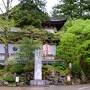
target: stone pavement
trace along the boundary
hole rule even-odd
[[[90,90],[90,84],[86,85],[79,85],[65,86],[56,86],[42,87],[0,87],[0,90]]]

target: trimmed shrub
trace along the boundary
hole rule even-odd
[[[15,80],[12,74],[8,73],[4,76],[3,80],[7,81],[7,82],[11,83],[15,82]]]

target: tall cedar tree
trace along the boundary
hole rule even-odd
[[[45,11],[45,2],[41,0],[20,0],[20,4],[13,8],[10,13],[10,18],[13,18],[15,20],[16,24],[16,26],[21,27],[25,26],[26,25],[32,25],[36,27],[41,27],[41,23],[49,18],[47,13]]]
[[[53,6],[53,11],[52,16],[55,17],[62,18],[62,17],[66,18],[64,17],[68,18],[69,17],[73,19],[74,18],[86,18],[84,19],[89,18],[90,18],[90,7],[89,9],[90,5],[90,0],[59,0],[59,4],[57,4],[54,8]]]

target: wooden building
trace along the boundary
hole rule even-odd
[[[43,46],[43,55],[44,59],[43,59],[45,63],[47,60],[47,63],[51,62],[55,60],[56,52],[56,45],[50,41],[50,38],[48,38],[48,41],[47,39]],[[52,21],[47,21],[42,24],[43,28],[50,33],[54,33],[53,34],[59,31],[66,21],[67,20],[50,20]]]

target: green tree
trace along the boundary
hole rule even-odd
[[[4,81],[6,81],[10,83],[14,83],[15,81],[15,80],[12,74],[10,73],[5,73],[5,74],[3,78]]]
[[[58,36],[56,34],[50,33],[43,29],[39,29],[34,27],[35,26],[24,26],[26,27],[22,28],[22,31],[26,33],[25,36],[28,37],[35,39],[33,40],[38,40],[42,42],[43,43],[47,42],[45,41],[48,40],[53,43],[56,43],[56,39],[58,43]]]
[[[67,28],[65,27],[66,30],[62,33],[60,37],[61,37],[61,41],[57,48],[58,48],[57,51],[57,56],[62,59],[68,64],[70,62],[72,62],[74,64],[80,65],[81,69],[84,70],[84,72],[87,76],[88,73],[89,76],[89,71],[87,72],[85,70],[87,69],[85,69],[86,67],[89,68],[90,59],[89,55],[90,57],[90,20],[83,20],[79,19],[81,20],[76,20],[71,22],[70,25],[67,25]],[[86,66],[85,62],[86,63],[89,65]],[[85,68],[84,69],[84,65],[85,63]]]
[[[10,67],[9,71],[12,73],[17,73],[18,74],[22,73],[24,69],[23,70],[24,66],[25,65],[18,64],[14,64],[11,66]]]
[[[5,47],[4,45],[5,49],[5,60],[7,60],[8,56],[8,43],[9,43],[11,38],[9,37],[14,36],[9,33],[11,29],[11,27],[15,26],[14,25],[13,20],[8,21],[5,19],[1,17],[0,20],[0,31],[1,29],[0,33],[1,31],[0,36],[0,40],[3,44],[4,42]]]
[[[89,18],[90,18],[90,12],[89,14],[90,10],[89,6],[90,6],[89,4],[90,2],[89,0],[59,0],[59,4],[58,4],[53,8],[53,12],[52,16],[54,16],[60,18],[65,17],[63,18],[68,18],[69,17],[73,19],[76,18],[86,18],[84,19]]]
[[[90,11],[90,7],[89,9],[90,5],[89,6],[90,1],[88,0],[77,0],[78,10],[79,17],[82,17],[86,19],[86,18],[90,18],[90,12],[89,14]]]
[[[74,34],[70,33],[64,33],[62,37],[61,36],[61,41],[58,47],[57,48],[57,56],[63,60],[65,60],[65,61],[67,65],[71,62],[73,63],[74,61],[78,60],[78,55],[77,44],[76,46],[77,42],[77,38]]]
[[[57,5],[52,9],[54,9],[53,12],[55,16],[55,14],[59,17],[67,17],[65,18],[70,17],[72,18],[77,17],[77,6],[76,2],[75,4],[76,0],[59,0],[59,4]]]
[[[8,14],[8,13],[12,6],[12,1],[14,0],[1,0],[1,1],[3,5],[2,4],[3,8],[2,9],[0,5],[0,10],[3,15],[4,15],[7,20],[9,15]]]
[[[45,10],[45,6],[46,2],[45,0],[19,0],[20,2],[24,7],[23,8],[31,9],[29,8],[32,7],[30,8],[34,7],[37,7],[43,11]],[[28,6],[25,6],[26,5]],[[29,7],[29,5],[30,5],[30,6]]]
[[[40,28],[43,21],[47,20],[48,18],[49,20],[49,17],[47,13],[42,9],[45,8],[45,5],[43,1],[41,0],[21,0],[20,4],[14,7],[9,13],[9,17],[14,19],[16,23],[15,22],[16,26],[21,27],[25,26],[26,25],[32,25],[36,27],[39,27]]]
[[[17,53],[16,57],[17,63],[26,64],[33,60],[34,58],[34,53],[35,49],[39,48],[40,44],[38,41],[34,40],[31,38],[32,39],[28,38],[24,38],[20,41],[19,50]]]

